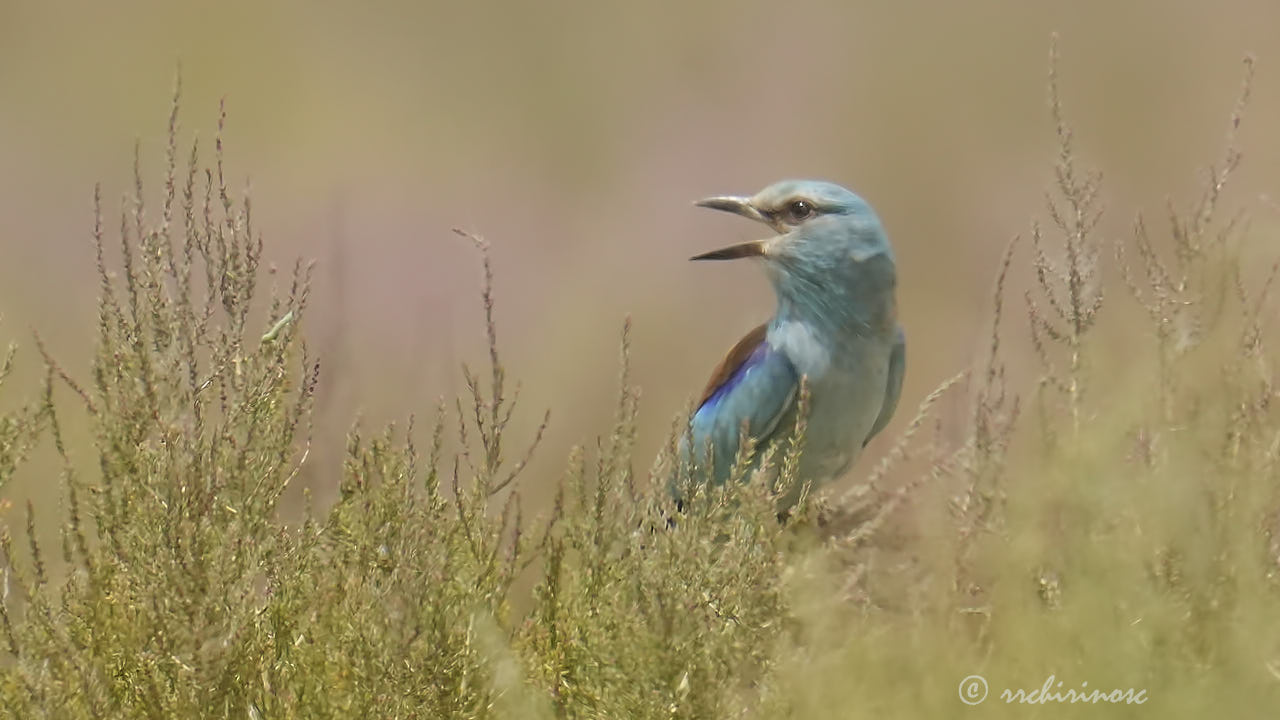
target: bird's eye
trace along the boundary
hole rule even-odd
[[[798,223],[808,218],[813,215],[814,211],[812,204],[804,200],[795,200],[788,206],[787,213],[790,221]]]

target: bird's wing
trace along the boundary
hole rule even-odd
[[[693,438],[698,452],[704,452],[708,441],[713,445],[716,477],[722,481],[730,471],[738,449],[741,424],[746,421],[749,434],[758,441],[765,440],[776,430],[784,416],[793,409],[800,376],[785,354],[770,347],[766,340],[766,325],[761,325],[753,330],[737,344],[715,370],[703,394],[692,421]]]
[[[890,354],[885,396],[878,416],[863,444],[864,446],[888,424],[895,411],[899,401],[905,369],[905,334],[900,325],[897,329],[895,343]]]
[[[767,329],[767,324],[762,324],[752,330],[737,343],[730,350],[713,371],[702,393],[698,403],[699,409],[706,404],[709,399],[737,373],[750,357],[765,340]]]

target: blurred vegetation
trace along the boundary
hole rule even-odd
[[[1143,689],[1146,705],[1098,706],[1088,712],[1169,717],[1262,716],[1280,704],[1280,597],[1277,589],[1280,434],[1272,381],[1271,272],[1255,282],[1246,216],[1221,207],[1241,155],[1234,140],[1249,88],[1230,117],[1228,147],[1192,208],[1170,207],[1163,224],[1138,219],[1132,238],[1114,243],[1097,234],[1101,178],[1081,166],[1052,76],[1059,156],[1045,224],[1009,247],[996,271],[995,316],[986,361],[929,394],[893,449],[845,496],[813,498],[781,525],[762,482],[699,489],[677,518],[664,488],[689,481],[675,451],[684,423],[674,420],[667,445],[652,462],[634,452],[640,394],[629,374],[630,332],[624,327],[615,418],[593,445],[572,450],[550,513],[534,520],[522,512],[522,484],[549,416],[525,439],[509,431],[519,395],[499,357],[488,245],[467,234],[481,254],[488,372],[464,369],[465,396],[435,409],[430,426],[350,431],[336,501],[291,523],[280,519],[278,499],[311,457],[310,418],[320,371],[303,338],[312,273],[301,263],[283,279],[266,267],[247,197],[227,187],[220,135],[208,170],[196,144],[180,149],[174,102],[158,209],[147,205],[142,170],[119,224],[120,267],[108,260],[105,210],[97,204],[98,338],[88,375],[42,347],[45,382],[0,419],[0,491],[42,443],[62,457],[62,506],[27,504],[25,524],[3,528],[0,629],[8,659],[0,669],[0,717],[927,717],[965,712],[962,677],[981,674],[991,683],[982,714],[1023,718],[1029,709],[998,699],[1002,688],[1039,688],[1051,675],[1070,689]],[[1024,315],[1041,367],[1032,387],[1014,387],[1003,358]],[[62,433],[65,417],[87,415],[96,467],[78,470]],[[1098,332],[1126,302],[1142,310],[1145,326],[1124,325],[1131,347],[1109,348]],[[1019,272],[1033,278],[1024,313],[1009,309],[1006,281]],[[969,417],[953,423],[939,417],[938,402],[968,388]],[[803,425],[778,462],[788,483],[803,445]],[[1107,267],[1117,268],[1129,296],[1105,293]],[[896,510],[913,504],[919,531],[902,533]],[[37,525],[60,525],[60,546],[41,542]],[[1045,715],[1081,712],[1052,702],[1035,709]]]

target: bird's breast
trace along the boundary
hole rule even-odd
[[[806,434],[806,450],[800,461],[811,477],[827,479],[839,475],[856,459],[880,411],[885,394],[892,343],[890,339],[872,336],[832,339],[823,337],[799,321],[780,324],[769,337],[770,344],[787,354],[799,373],[807,378],[810,402]]]
[[[818,335],[810,325],[798,320],[790,320],[782,322],[770,329],[767,335],[767,341],[772,348],[785,354],[800,375],[808,377],[812,383],[827,373],[831,366],[833,348]]]

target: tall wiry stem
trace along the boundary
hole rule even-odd
[[[1080,170],[1076,165],[1072,131],[1065,119],[1059,92],[1057,67],[1058,59],[1055,37],[1051,50],[1049,79],[1051,114],[1055,124],[1059,150],[1055,171],[1058,199],[1051,195],[1045,198],[1050,218],[1062,237],[1061,259],[1052,259],[1046,248],[1046,241],[1039,225],[1033,226],[1034,263],[1038,285],[1052,312],[1043,312],[1028,292],[1027,299],[1034,343],[1046,372],[1044,383],[1059,390],[1066,396],[1073,434],[1079,431],[1083,398],[1083,339],[1096,321],[1104,296],[1099,276],[1099,244],[1093,237],[1102,213],[1097,204],[1101,173]],[[1055,370],[1045,343],[1046,339],[1064,347],[1068,365],[1064,377]]]

